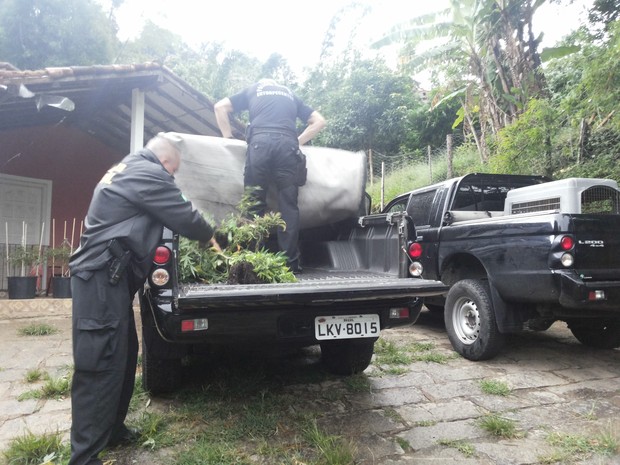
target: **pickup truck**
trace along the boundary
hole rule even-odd
[[[487,174],[474,173],[401,194],[385,206],[384,213],[407,212],[416,226],[416,238],[408,247],[413,274],[432,280],[440,280],[451,287],[446,296],[424,298],[429,311],[443,312],[447,334],[455,351],[470,360],[490,359],[501,351],[507,333],[523,330],[546,330],[556,321],[565,321],[572,333],[581,343],[595,348],[610,349],[620,347],[620,192],[614,180],[574,178],[555,181],[539,176]]]
[[[144,389],[154,394],[175,390],[179,385],[182,359],[208,350],[211,345],[265,345],[302,347],[320,344],[322,364],[332,373],[346,375],[357,373],[367,368],[373,355],[375,342],[383,329],[413,324],[422,309],[422,298],[447,292],[447,287],[439,281],[411,277],[406,245],[416,238],[413,223],[405,212],[358,215],[370,211],[367,200],[360,195],[359,210],[342,215],[341,221],[331,221],[337,210],[326,212],[325,206],[304,224],[316,223],[301,230],[299,242],[303,272],[294,283],[248,284],[179,283],[179,237],[165,229],[146,285],[139,295],[142,326],[142,378]],[[214,200],[205,190],[217,182],[231,183],[239,169],[224,177],[221,171],[226,156],[237,155],[242,148],[238,144],[197,136],[183,136],[186,152],[184,163],[191,168],[186,176],[180,170],[176,180],[198,199]],[[320,180],[314,181],[318,168],[312,165],[319,156],[309,151],[309,181],[324,201],[334,188],[327,185],[317,188]],[[346,154],[338,153],[336,157],[325,157],[325,163],[347,162]],[[200,175],[201,165],[217,161],[217,165]],[[308,192],[312,186],[304,186],[305,205],[310,203]],[[219,151],[217,157],[207,157],[201,154]],[[209,173],[217,173],[207,182],[203,181]],[[353,182],[352,176],[339,182]],[[336,212],[344,211],[341,204]],[[191,157],[192,149],[198,155]],[[328,173],[320,176],[324,181]]]

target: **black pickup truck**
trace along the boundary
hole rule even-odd
[[[448,289],[441,282],[410,277],[406,245],[415,238],[415,232],[407,213],[400,212],[365,216],[302,231],[300,239],[301,258],[304,268],[297,283],[248,285],[206,284],[180,284],[178,280],[178,237],[165,230],[146,286],[140,297],[143,342],[142,351],[143,386],[153,394],[173,390],[178,386],[182,358],[199,352],[213,344],[269,344],[301,347],[320,344],[322,361],[330,372],[345,375],[363,371],[370,363],[376,341],[382,329],[414,323],[420,313],[423,297],[440,294]]]
[[[611,349],[620,346],[620,193],[614,180],[576,178],[554,181],[538,176],[479,174],[470,174],[402,194],[385,206],[384,213],[407,211],[416,225],[416,238],[408,247],[413,274],[430,279],[439,279],[451,287],[446,297],[426,297],[425,304],[432,311],[443,311],[446,329],[454,350],[471,361],[493,358],[503,348],[504,334],[524,329],[547,330],[555,320],[565,321],[575,337],[586,346]]]

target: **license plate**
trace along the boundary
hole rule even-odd
[[[357,338],[378,337],[380,333],[380,322],[378,314],[368,314],[364,315],[328,316],[320,316],[315,318],[315,336],[317,340],[346,339]]]

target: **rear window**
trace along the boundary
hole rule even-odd
[[[620,214],[620,193],[618,190],[605,186],[594,186],[583,191],[581,195],[581,213],[598,214]]]
[[[412,195],[407,210],[408,214],[411,216],[416,226],[430,225],[430,220],[431,210],[436,192],[436,190],[432,190]]]

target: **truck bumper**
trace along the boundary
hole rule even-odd
[[[559,302],[561,306],[567,309],[573,309],[586,310],[592,313],[592,316],[609,316],[613,313],[617,313],[620,318],[620,281],[584,281],[580,277],[573,273],[559,273],[560,281],[560,293]],[[586,316],[581,311],[580,316]]]
[[[143,312],[147,311],[151,313],[158,333],[165,341],[184,344],[274,343],[278,344],[313,345],[318,343],[314,333],[314,319],[319,316],[325,316],[359,314],[379,314],[381,330],[393,327],[415,324],[419,316],[422,308],[422,299],[409,298],[387,303],[372,302],[368,304],[354,303],[349,306],[301,307],[272,307],[268,309],[255,307],[186,311],[181,312],[175,311],[172,302],[155,298],[146,292],[141,303]],[[203,319],[207,322],[205,330],[191,331],[182,331],[184,320]],[[408,315],[390,316],[391,308],[408,308]]]

